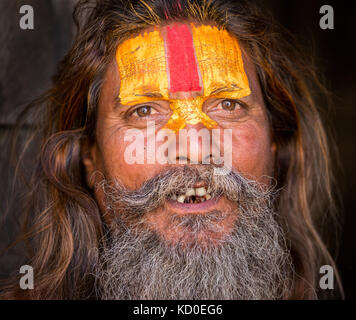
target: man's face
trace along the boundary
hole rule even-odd
[[[140,35],[126,41],[118,47],[116,58],[107,71],[102,88],[97,118],[97,140],[91,151],[91,155],[84,159],[89,181],[94,172],[100,171],[109,182],[118,181],[127,191],[133,191],[142,187],[147,181],[169,170],[184,166],[178,161],[184,158],[188,160],[188,166],[193,167],[197,164],[189,164],[190,159],[197,159],[200,164],[206,155],[202,154],[202,138],[196,147],[183,154],[178,136],[181,130],[206,129],[209,133],[219,128],[220,147],[224,145],[224,131],[231,129],[231,150],[220,150],[220,154],[231,152],[231,162],[232,170],[239,173],[246,178],[268,184],[268,176],[272,176],[273,151],[268,120],[260,88],[253,65],[236,40],[226,32],[210,26],[196,26],[192,24],[176,24],[164,27],[151,29]],[[211,198],[207,181],[197,179],[194,184],[166,199],[157,208],[145,213],[145,226],[157,233],[165,242],[190,241],[184,234],[184,230],[176,226],[173,217],[180,216],[207,215],[213,212],[234,213],[225,215],[217,222],[219,231],[209,234],[212,240],[222,240],[230,233],[238,218],[238,202],[232,201],[223,194]],[[144,154],[144,163],[128,163],[125,152],[132,142],[125,138],[129,130],[138,129],[142,131],[145,140],[140,151]],[[104,192],[98,187],[95,195],[108,223],[121,211],[108,212]],[[157,150],[165,143],[176,150],[175,157],[163,165]],[[158,135],[167,129],[171,129],[177,139],[158,139]],[[147,161],[147,146],[154,144],[155,161]],[[155,124],[154,132],[146,130],[149,122]],[[94,174],[95,182],[99,182],[102,176]],[[210,159],[215,158],[210,153]]]
[[[84,157],[88,183],[95,188],[95,195],[106,223],[111,231],[104,241],[96,273],[100,295],[104,299],[268,299],[282,297],[289,288],[292,270],[289,253],[285,246],[284,235],[275,217],[273,206],[273,190],[270,185],[274,148],[270,135],[270,129],[259,85],[253,65],[236,40],[226,32],[209,26],[195,26],[191,24],[176,24],[165,27],[152,29],[118,46],[116,58],[108,69],[102,89],[97,121],[96,143]],[[194,141],[188,132],[204,132],[203,138]],[[229,168],[224,176],[217,168]],[[130,161],[140,156],[145,161]],[[170,132],[163,140],[161,132]],[[129,132],[134,132],[134,141],[130,137]],[[181,134],[185,129],[188,133],[181,138]]]

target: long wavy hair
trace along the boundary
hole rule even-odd
[[[321,235],[321,226],[327,217],[335,217],[329,148],[325,130],[321,120],[314,92],[321,92],[317,74],[291,39],[271,17],[248,1],[226,0],[91,0],[80,0],[76,6],[73,16],[78,29],[72,49],[60,64],[51,89],[40,98],[27,107],[25,113],[37,114],[33,118],[35,131],[25,142],[26,146],[33,144],[40,147],[21,219],[23,223],[20,239],[28,244],[27,262],[35,269],[35,290],[20,290],[17,283],[3,287],[1,298],[48,299],[80,299],[93,298],[93,271],[98,259],[98,247],[104,230],[99,209],[92,192],[87,185],[81,157],[83,143],[95,142],[97,108],[104,75],[109,64],[113,59],[118,44],[151,26],[157,26],[174,21],[195,21],[201,23],[212,23],[227,30],[240,41],[255,65],[269,116],[274,141],[277,147],[275,162],[275,177],[281,190],[276,206],[280,222],[286,233],[295,268],[295,276],[290,293],[285,299],[318,299],[319,268],[324,264],[335,266]],[[337,286],[342,291],[340,281]]]

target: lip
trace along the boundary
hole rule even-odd
[[[177,213],[178,214],[202,214],[210,212],[215,209],[220,199],[220,197],[216,197],[218,198],[213,198],[200,203],[193,204],[189,203],[180,203],[180,202],[168,199],[166,203],[168,208],[169,209]]]

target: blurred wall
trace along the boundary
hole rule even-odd
[[[14,159],[9,159],[9,150],[11,146],[12,129],[20,110],[27,104],[50,87],[52,77],[56,70],[58,61],[63,57],[70,47],[74,30],[72,19],[73,4],[71,0],[0,0],[0,151],[0,177],[2,182],[0,186],[0,252],[14,237],[18,223],[7,209],[11,208],[15,213],[22,200],[21,196],[21,184],[11,185],[14,172]],[[26,4],[34,8],[34,30],[22,30],[19,26],[19,21],[22,14],[19,14],[20,7]],[[14,250],[10,250],[10,254],[5,259],[0,259],[0,277],[12,272],[14,268],[19,262]],[[30,122],[20,133],[20,137],[26,135],[30,129]],[[31,153],[27,157],[26,162],[31,163]],[[5,225],[4,219],[8,217]],[[15,193],[16,197],[10,196]]]

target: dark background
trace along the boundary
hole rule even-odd
[[[356,198],[353,187],[356,182],[355,160],[356,114],[355,106],[356,94],[356,62],[356,18],[356,1],[280,0],[255,0],[273,14],[275,18],[295,36],[308,53],[314,53],[319,71],[325,76],[327,86],[334,96],[331,112],[324,116],[331,122],[333,129],[341,163],[336,173],[343,204],[342,213],[344,224],[340,238],[341,242],[337,263],[340,270],[347,299],[356,299],[356,237],[354,233],[356,226]],[[13,162],[9,160],[10,133],[19,110],[49,87],[58,62],[68,50],[71,44],[74,28],[71,18],[72,7],[75,0],[0,0],[0,182],[0,223],[4,220],[7,213],[11,218],[11,213],[5,210],[11,203],[11,192],[19,187],[10,185],[14,172]],[[28,3],[34,8],[35,18],[35,29],[30,31],[19,29],[20,7]],[[320,15],[319,8],[325,4],[333,6],[335,16],[335,30],[322,30],[319,26]],[[0,260],[0,277],[4,277],[8,272],[12,272],[17,259],[11,250],[10,254]],[[0,250],[14,235],[14,226],[6,222],[0,230]],[[24,133],[29,128],[23,128]]]

